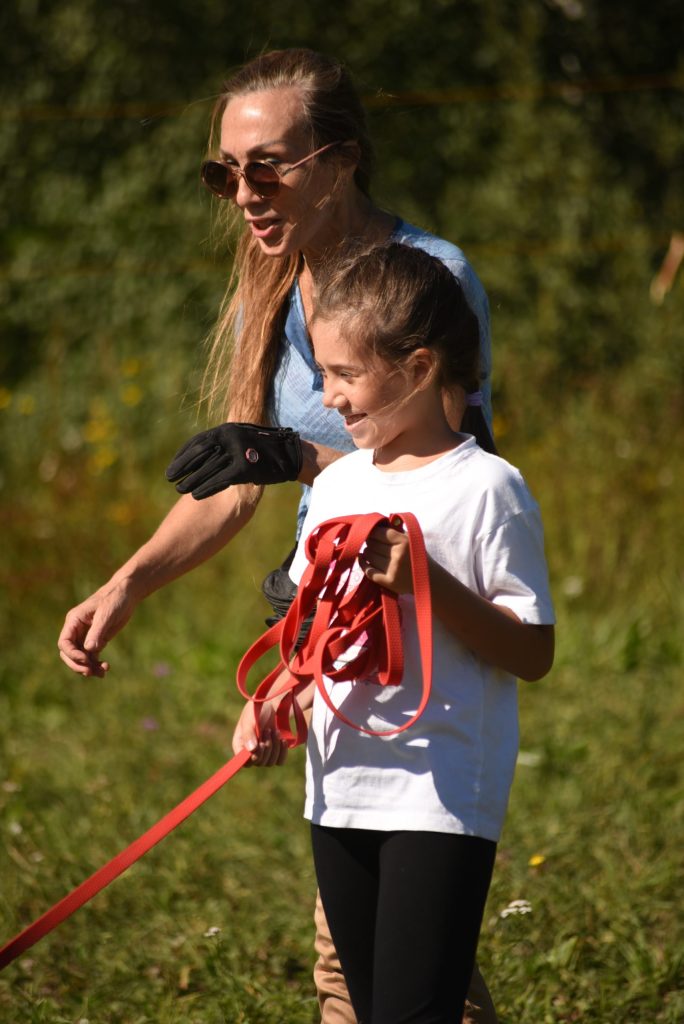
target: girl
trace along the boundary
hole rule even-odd
[[[553,658],[553,618],[538,507],[517,470],[477,445],[489,439],[479,405],[472,406],[476,436],[452,432],[439,399],[443,387],[460,396],[463,410],[478,380],[478,329],[458,283],[438,259],[400,244],[388,244],[336,265],[320,276],[312,328],[315,358],[324,380],[323,404],[338,413],[358,450],[327,467],[315,481],[302,537],[329,518],[366,512],[413,512],[421,525],[427,549],[434,622],[433,694],[423,715],[410,730],[387,737],[371,736],[344,726],[310,687],[299,703],[314,705],[307,751],[306,817],[311,821],[314,858],[323,904],[359,1024],[452,1024],[462,1013],[517,752],[516,677],[536,681],[549,671]],[[397,727],[415,712],[421,687],[408,543],[405,533],[390,526],[375,529],[359,562],[359,573],[400,595],[406,670],[400,687],[382,688],[359,681],[329,685],[330,697],[348,718],[369,730],[384,731]],[[261,711],[262,742],[249,738],[256,763],[271,763],[278,739],[269,737],[273,708],[266,704]],[[289,574],[296,583],[305,569],[304,545],[300,542]],[[249,707],[238,730],[244,738]]]

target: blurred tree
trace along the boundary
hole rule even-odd
[[[531,379],[546,395],[633,361],[647,344],[652,313],[647,285],[682,214],[684,142],[679,10],[672,0],[648,10],[631,0],[617,8],[603,0],[395,0],[352,0],[344,9],[284,0],[259,5],[215,0],[120,0],[105,5],[94,0],[17,0],[2,10],[0,157],[5,168],[0,209],[0,328],[4,336],[0,372],[11,387],[45,361],[54,368],[67,362],[93,379],[116,358],[143,353],[159,394],[183,390],[188,370],[202,363],[197,346],[215,312],[228,267],[210,261],[206,245],[210,204],[196,183],[212,101],[226,70],[266,47],[308,44],[346,59],[366,96],[379,154],[376,194],[383,203],[463,244],[492,295],[500,401]]]

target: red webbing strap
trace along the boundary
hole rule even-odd
[[[36,943],[121,874],[180,824],[212,796],[244,766],[251,756],[247,749],[235,756],[171,811],[141,836],[0,949],[0,970]]]
[[[276,724],[284,741],[290,744],[302,742],[307,730],[295,696],[313,681],[330,710],[348,726],[373,736],[391,736],[410,728],[422,714],[430,695],[432,676],[432,619],[427,557],[421,531],[415,516],[409,513],[386,517],[375,513],[327,520],[313,531],[304,545],[308,563],[295,598],[286,615],[259,638],[244,655],[237,670],[237,686],[243,696],[254,702],[257,723],[259,705],[276,697],[282,697],[276,713]],[[363,577],[355,588],[345,588],[351,571],[371,531],[379,525],[403,526],[408,535],[422,670],[422,694],[416,713],[399,727],[383,731],[368,730],[350,720],[333,703],[325,685],[325,676],[333,682],[372,678],[381,685],[399,685],[403,674],[403,656],[398,596]],[[277,646],[280,651],[280,663],[260,682],[252,696],[247,690],[248,672],[265,653]],[[315,608],[312,625],[299,650],[296,643],[303,623]],[[357,653],[336,666],[337,660],[366,633],[366,640]],[[285,668],[288,674],[276,689],[270,690]],[[294,716],[294,730],[289,722]]]

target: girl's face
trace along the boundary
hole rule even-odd
[[[427,382],[432,368],[432,358],[427,349],[415,350],[401,369],[374,355],[364,356],[362,346],[351,346],[344,338],[358,333],[353,320],[340,329],[335,322],[315,318],[310,328],[316,360],[324,380],[323,405],[336,410],[344,417],[345,427],[357,448],[375,449],[377,463],[390,463],[409,455],[425,455],[431,448],[437,435],[443,441],[445,420],[436,384]],[[447,426],[446,431],[449,438],[453,437]]]
[[[285,256],[294,252],[321,249],[333,241],[335,204],[332,193],[344,172],[334,154],[314,158],[285,177],[276,196],[265,200],[253,193],[241,176],[235,201],[263,252],[275,256]],[[305,157],[315,149],[306,120],[300,91],[294,87],[283,87],[235,97],[226,105],[221,124],[221,158],[241,168],[251,160],[267,161],[283,170]],[[347,179],[351,180],[353,168],[347,167]]]

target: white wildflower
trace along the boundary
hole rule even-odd
[[[567,577],[562,581],[561,588],[564,595],[569,598],[575,598],[580,596],[583,594],[585,587],[584,581],[580,576],[572,575]]]
[[[519,899],[521,900],[514,900],[505,908],[500,913],[500,917],[505,918],[509,916],[524,915],[532,912],[532,905],[526,900]]]

